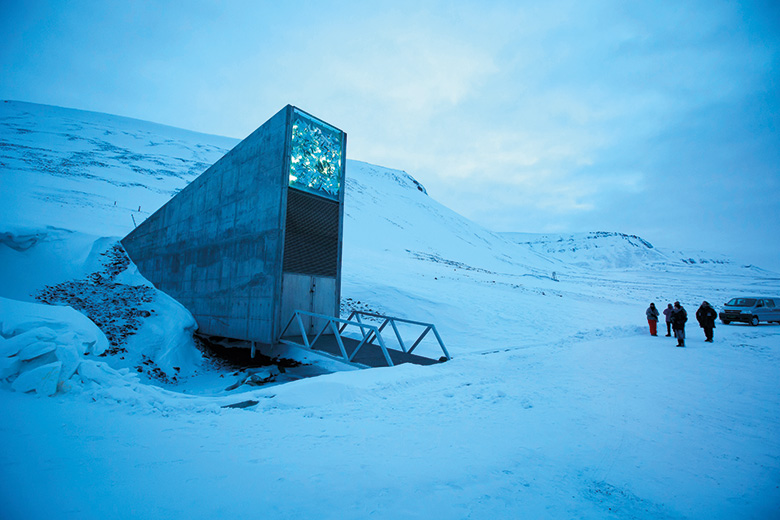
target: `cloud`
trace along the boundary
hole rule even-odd
[[[329,67],[342,88],[399,112],[414,114],[419,118],[426,119],[443,110],[452,109],[473,94],[484,77],[495,72],[491,57],[463,43],[449,39],[445,34],[403,32],[375,35],[369,45],[354,49],[346,55],[334,55]],[[385,52],[378,53],[379,48]]]

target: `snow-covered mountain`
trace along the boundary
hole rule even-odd
[[[199,134],[161,125],[120,117],[62,108],[10,101],[0,102],[0,177],[5,195],[0,212],[0,220],[8,233],[10,226],[32,228],[59,227],[74,231],[110,236],[123,236],[133,228],[133,219],[142,220],[239,142],[234,139]]]
[[[772,517],[778,506],[780,325],[718,326],[715,345],[704,344],[692,316],[702,299],[717,305],[740,293],[780,295],[780,275],[712,254],[668,251],[639,237],[609,231],[567,235],[490,232],[444,206],[408,173],[353,160],[347,161],[342,310],[365,309],[436,323],[454,359],[444,365],[343,372],[272,386],[249,386],[248,371],[211,364],[192,343],[192,317],[177,303],[149,285],[115,247],[117,241],[238,142],[121,117],[10,101],[0,103],[0,405],[11,419],[0,430],[0,462],[8,482],[0,496],[12,517],[237,517],[408,518],[691,518]],[[660,306],[679,299],[689,310],[688,349],[674,349],[669,339],[648,336],[644,311],[651,300]],[[257,403],[244,411],[220,408],[239,401]],[[418,352],[438,357],[435,344],[422,345]],[[30,398],[26,391],[55,396],[48,400]],[[50,501],[31,500],[44,487]],[[94,495],[81,499],[86,480]]]

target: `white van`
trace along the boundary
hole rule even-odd
[[[724,324],[728,324],[732,322],[744,322],[756,326],[761,322],[775,322],[780,323],[780,298],[771,298],[763,297],[743,297],[733,298],[725,304],[723,311],[719,313],[719,318]]]

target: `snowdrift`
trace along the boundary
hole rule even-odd
[[[92,321],[72,308],[20,302],[0,297],[0,364],[0,381],[9,382],[13,389],[20,392],[34,391],[40,395],[50,396],[67,387],[70,382],[83,385],[89,382],[104,382],[107,377],[118,380],[129,372],[115,372],[102,363],[84,357],[98,357],[108,349],[108,340]]]
[[[196,324],[190,313],[176,301],[153,287],[137,270],[114,238],[98,238],[75,232],[48,229],[34,234],[16,235],[5,233],[0,239],[0,261],[3,267],[3,311],[0,316],[3,327],[2,336],[9,341],[26,341],[27,335],[37,338],[48,346],[57,345],[56,358],[35,356],[35,363],[11,363],[16,371],[7,372],[3,378],[10,382],[29,368],[37,368],[41,360],[62,361],[67,369],[55,387],[64,388],[61,383],[70,377],[69,368],[74,361],[70,355],[77,351],[80,356],[101,357],[104,365],[117,369],[132,370],[163,381],[174,381],[179,377],[193,373],[202,362],[202,356],[192,340]],[[92,346],[77,341],[68,343],[69,338],[80,338],[91,329]],[[37,323],[44,324],[56,320],[44,330],[36,332]],[[57,337],[50,337],[49,329],[59,330]],[[33,358],[15,357],[15,361],[29,361]],[[30,316],[29,323],[19,320],[21,316]],[[38,375],[48,377],[42,369]],[[50,305],[34,304],[30,302],[42,302]],[[53,351],[53,347],[39,356]]]

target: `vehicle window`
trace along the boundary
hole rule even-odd
[[[733,298],[725,305],[740,307],[753,307],[756,303],[756,299],[752,298]]]
[[[767,306],[770,307],[774,308],[775,307],[775,303],[773,299],[769,299],[765,300]]]

